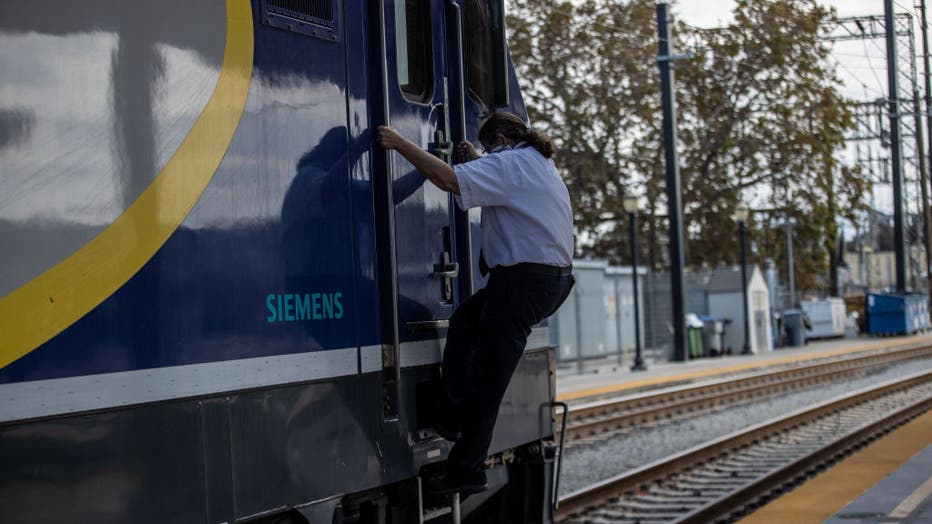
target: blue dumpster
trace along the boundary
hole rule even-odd
[[[927,330],[929,325],[928,297],[923,294],[897,294],[867,293],[866,310],[868,318],[868,334],[885,336],[909,334]]]

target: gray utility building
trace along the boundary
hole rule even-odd
[[[635,347],[634,332],[634,299],[631,267],[610,266],[605,260],[574,260],[574,273],[577,283],[567,300],[550,320],[550,342],[558,348],[558,360],[562,365],[590,360],[616,359],[620,354],[626,364],[631,364]],[[744,339],[743,305],[740,266],[686,273],[686,312],[731,320],[724,332],[723,346],[735,353],[742,351]],[[651,274],[646,268],[638,268],[641,339],[642,349],[650,352],[651,358],[672,359],[672,326],[670,278],[668,273]],[[751,320],[749,342],[752,352],[769,351],[772,347],[771,319],[769,292],[761,271],[757,267],[748,266],[748,297]]]
[[[725,334],[725,347],[729,347],[736,353],[742,350],[744,342],[744,314],[743,310],[741,272],[740,266],[715,269],[710,275],[707,288],[708,312],[710,316],[729,318],[732,322]],[[748,306],[750,315],[749,336],[749,344],[752,351],[757,353],[772,350],[771,317],[769,295],[769,290],[761,272],[756,266],[747,266],[747,278]]]
[[[603,358],[624,353],[629,364],[634,348],[634,302],[631,267],[609,266],[606,261],[590,260],[575,260],[574,267],[576,285],[567,300],[550,320],[551,332],[551,342],[558,347],[558,360],[564,363]],[[644,336],[644,322],[643,299],[647,270],[642,268],[638,270],[640,303],[642,308],[640,320],[642,341]]]

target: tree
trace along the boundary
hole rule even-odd
[[[820,275],[826,283],[830,260],[836,251],[837,221],[842,216],[851,217],[862,202],[866,181],[838,160],[838,153],[844,146],[844,132],[853,124],[848,102],[838,93],[838,81],[826,63],[829,49],[820,38],[820,27],[831,13],[811,0],[783,0],[768,2],[738,0],[733,24],[721,30],[692,32],[697,58],[679,71],[683,111],[689,115],[681,129],[684,185],[692,194],[685,212],[695,234],[691,239],[688,263],[713,265],[735,261],[729,246],[732,236],[721,233],[733,229],[727,213],[742,197],[767,206],[750,235],[770,240],[763,229],[790,217],[796,222],[797,288],[814,288]],[[783,256],[782,242],[758,242],[757,260]]]
[[[621,201],[626,187],[635,180],[643,181],[662,174],[662,150],[643,143],[644,130],[656,127],[655,117],[659,112],[659,82],[653,66],[656,52],[644,43],[653,41],[653,2],[642,1],[619,7],[616,3],[602,0],[577,3],[542,0],[517,0],[509,6],[509,42],[513,59],[519,70],[533,123],[553,137],[559,150],[556,161],[572,194],[579,240],[578,249],[581,253],[618,259],[628,252]]]
[[[767,2],[738,0],[733,25],[707,31],[676,24],[676,49],[693,51],[695,58],[675,64],[687,264],[693,267],[708,267],[737,261],[737,228],[731,214],[741,198],[767,210],[756,214],[749,225],[749,237],[757,248],[750,259],[781,258],[783,242],[773,242],[771,223],[790,217],[796,219],[797,285],[802,289],[816,285],[815,275],[825,275],[837,236],[836,220],[860,209],[867,184],[858,171],[845,166],[837,158],[852,120],[847,101],[837,92],[838,82],[825,60],[830,49],[818,38],[821,24],[831,13],[812,0],[775,0]],[[602,0],[555,3],[539,0],[515,0],[511,5],[510,42],[536,125],[552,135],[558,146],[557,162],[574,197],[580,252],[624,263],[628,251],[620,201],[627,189],[638,192],[645,207],[640,240],[649,264],[658,269],[664,265],[666,218],[653,0],[633,0],[623,4]]]

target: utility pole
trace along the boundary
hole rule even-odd
[[[906,287],[906,270],[904,246],[903,188],[902,155],[900,140],[900,128],[899,123],[897,58],[895,21],[893,0],[884,0],[886,44],[888,77],[890,134],[892,169],[894,225],[894,246],[896,277],[896,291],[905,293]]]
[[[672,61],[683,57],[671,56],[671,34],[668,22],[668,3],[657,3],[656,11],[659,45],[657,60],[660,71],[666,180],[666,187],[669,227],[669,237],[673,340],[673,357],[675,361],[687,361],[684,280],[684,263],[681,200],[681,184],[678,166],[675,99],[673,91],[674,77],[671,65]]]
[[[929,146],[928,153],[932,156],[932,81],[930,81],[929,44],[927,32],[928,28],[926,13],[926,0],[920,0],[920,31],[922,35],[925,97],[924,96],[927,125],[929,132]],[[932,297],[932,237],[932,214],[928,210],[928,198],[926,194],[926,188],[927,180],[922,182],[923,202],[925,208],[926,228],[926,268],[928,279],[928,286],[929,296]],[[932,165],[931,157],[927,165]],[[917,122],[917,130],[921,127]]]

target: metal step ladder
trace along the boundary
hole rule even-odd
[[[460,493],[453,493],[448,499],[450,503],[449,507],[445,505],[441,506],[425,508],[424,504],[423,485],[422,477],[417,476],[418,496],[418,504],[419,524],[431,521],[447,515],[451,515],[453,524],[461,524],[461,520]]]

